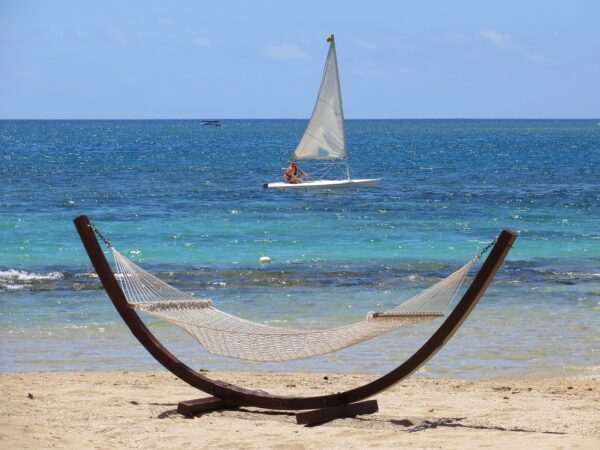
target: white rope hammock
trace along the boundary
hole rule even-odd
[[[364,321],[331,329],[307,330],[272,326],[243,319],[226,313],[215,308],[210,300],[197,298],[171,286],[137,266],[111,246],[116,266],[116,277],[131,307],[158,317],[179,326],[201,343],[208,351],[214,354],[252,361],[284,361],[308,358],[333,352],[362,342],[404,326],[428,321],[443,316],[477,258],[473,259],[452,274],[396,307],[382,313],[369,313]]]

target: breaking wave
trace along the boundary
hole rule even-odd
[[[64,274],[58,271],[54,271],[45,273],[29,272],[23,270],[11,269],[0,271],[0,289],[7,290],[14,290],[25,289],[51,281],[60,280],[64,278]]]

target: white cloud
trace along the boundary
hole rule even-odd
[[[172,16],[166,15],[162,15],[158,17],[158,22],[160,25],[167,26],[173,26],[177,24],[177,19]]]
[[[274,46],[270,46],[265,49],[265,54],[269,57],[274,59],[283,60],[300,60],[307,59],[308,55],[302,50],[294,45],[286,44],[287,45]]]
[[[194,38],[192,42],[194,46],[201,48],[206,48],[211,46],[211,42],[205,37],[203,37],[199,36],[199,37]]]
[[[502,34],[492,30],[487,29],[480,32],[480,36],[505,52],[511,53],[524,58],[530,62],[536,64],[546,64],[553,63],[554,60],[539,52],[529,50],[526,46],[516,41],[511,39],[508,35]]]
[[[110,41],[117,45],[121,47],[127,48],[131,48],[135,46],[135,41],[132,36],[120,29],[113,27],[108,30],[108,37]]]
[[[377,46],[373,43],[369,42],[359,39],[355,39],[354,41],[357,46],[361,48],[368,49],[375,49]]]
[[[540,53],[534,53],[524,50],[523,49],[522,53],[529,61],[538,64],[546,64],[554,62],[554,60]]]
[[[124,73],[119,73],[116,78],[116,81],[120,84],[128,85],[132,85],[136,84],[136,79],[128,74]]]
[[[480,32],[480,36],[496,45],[500,45],[505,43],[509,41],[509,36],[505,35],[502,34],[492,30],[487,29]]]

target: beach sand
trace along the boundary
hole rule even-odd
[[[379,413],[339,420],[318,426],[308,427],[296,425],[293,413],[246,408],[211,412],[192,419],[182,417],[175,412],[178,401],[205,396],[166,372],[44,372],[40,373],[0,373],[2,400],[0,407],[0,448],[270,448],[293,449],[316,448],[569,448],[600,448],[600,381],[596,379],[552,378],[520,378],[479,381],[442,379],[412,378],[375,397],[379,402]],[[366,376],[323,374],[209,373],[210,377],[278,393],[313,395],[344,390],[370,379]]]

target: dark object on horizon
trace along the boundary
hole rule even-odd
[[[433,335],[410,357],[390,372],[366,384],[346,391],[308,397],[286,396],[268,393],[262,390],[252,390],[231,384],[221,380],[213,380],[186,365],[167,349],[146,326],[134,308],[130,307],[125,296],[99,244],[89,219],[85,216],[79,216],[74,222],[83,244],[105,290],[122,318],[132,333],[153,357],[169,371],[186,383],[210,395],[201,399],[180,402],[177,411],[188,416],[217,409],[234,408],[245,406],[279,410],[312,410],[296,414],[298,424],[314,424],[326,422],[341,417],[350,417],[360,414],[368,414],[378,411],[377,400],[362,401],[389,388],[408,376],[425,363],[446,344],[459,328],[474,308],[497,272],[517,237],[511,230],[502,230],[491,251],[459,302]]]
[[[220,121],[218,120],[202,120],[201,123],[206,126],[220,127],[221,125]]]

